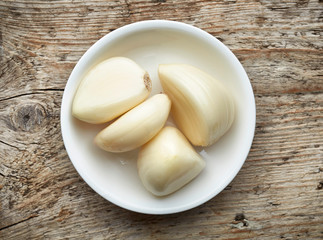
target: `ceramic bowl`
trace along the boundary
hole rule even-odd
[[[253,140],[255,125],[255,104],[253,91],[246,72],[234,54],[222,43],[213,36],[202,30],[193,26],[178,22],[161,20],[139,22],[124,26],[106,35],[89,48],[77,63],[70,76],[66,85],[62,101],[61,112],[61,126],[64,143],[69,157],[77,171],[84,180],[93,190],[112,203],[126,209],[137,212],[149,214],[168,214],[184,211],[198,206],[213,198],[219,193],[230,183],[240,170],[247,157]],[[105,152],[93,144],[93,137],[108,124],[94,125],[84,123],[71,116],[71,108],[74,95],[82,78],[90,69],[101,61],[114,56],[123,56],[132,59],[148,71],[152,80],[152,95],[162,91],[157,72],[158,64],[175,63],[186,63],[197,67],[219,79],[229,90],[235,98],[236,108],[236,117],[232,127],[216,144],[206,148],[195,148],[206,161],[206,167],[198,177],[178,191],[166,197],[155,197],[144,188],[138,176],[136,164],[138,150],[119,154]]]

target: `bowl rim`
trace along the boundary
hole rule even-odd
[[[71,162],[78,173],[87,184],[98,194],[110,202],[118,206],[131,211],[140,213],[157,215],[170,214],[181,212],[194,208],[207,202],[221,192],[236,176],[245,162],[249,153],[254,137],[256,121],[256,105],[252,86],[245,70],[240,62],[230,49],[215,37],[207,32],[195,26],[181,22],[169,20],[143,20],[125,25],[105,35],[96,42],[83,54],[74,67],[67,81],[63,94],[60,114],[61,132],[66,151]],[[243,160],[238,163],[226,177],[221,186],[217,188],[217,191],[210,192],[210,194],[192,202],[192,203],[175,207],[159,209],[143,207],[139,207],[119,201],[112,196],[102,192],[96,186],[87,176],[86,172],[78,165],[76,161],[72,159],[72,154],[69,148],[69,137],[65,130],[68,124],[68,119],[65,113],[69,107],[66,102],[67,94],[65,90],[69,88],[72,83],[71,78],[72,80],[77,72],[88,64],[88,59],[92,59],[92,58],[100,48],[110,41],[131,33],[144,30],[157,29],[165,29],[185,32],[207,41],[209,45],[215,45],[220,52],[230,58],[239,72],[244,78],[248,80],[245,84],[247,84],[248,92],[251,95],[248,95],[251,106],[250,111],[252,123],[251,124],[253,127],[246,138],[248,145],[243,153]]]

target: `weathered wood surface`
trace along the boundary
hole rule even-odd
[[[196,0],[89,1],[78,0],[74,1],[8,1],[0,0],[0,205],[0,239],[202,239],[323,239],[323,17],[323,2],[319,0],[277,1],[258,0],[216,1]],[[249,155],[241,171],[229,186],[220,194],[205,204],[189,211],[168,216],[154,216],[138,214],[119,208],[100,197],[81,179],[73,167],[65,151],[60,130],[60,105],[65,84],[76,62],[89,47],[101,37],[117,28],[129,23],[149,19],[165,19],[181,21],[204,29],[224,42],[240,59],[250,78],[255,93],[257,108],[257,123],[254,141]]]

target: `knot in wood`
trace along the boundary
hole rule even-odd
[[[242,213],[237,213],[234,220],[237,221],[242,221],[246,219],[245,215]]]
[[[37,103],[33,104],[34,103],[29,103],[24,105],[16,107],[16,114],[15,112],[13,121],[15,129],[19,129],[23,131],[31,131],[40,126],[43,122],[43,121],[46,117],[46,113],[45,109],[41,104]]]

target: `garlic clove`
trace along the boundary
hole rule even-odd
[[[137,165],[139,176],[144,186],[148,191],[157,196],[164,196],[172,193],[178,190],[195,178],[205,167],[205,162],[199,154],[194,149],[182,133],[176,128],[170,126],[166,126],[151,140],[142,147],[139,153]]]
[[[165,65],[159,65],[158,71],[162,86],[165,92],[170,98],[172,102],[172,106],[171,113],[178,127],[190,141],[193,145],[200,146],[209,146],[215,142],[228,131],[232,124],[234,119],[234,102],[233,98],[223,85],[223,84],[201,70],[190,65],[182,64],[167,64]]]
[[[99,133],[95,138],[95,143],[102,149],[111,152],[123,152],[132,150],[139,147],[147,142],[159,132],[164,125],[168,117],[171,106],[171,102],[167,95],[163,94],[156,94],[150,98],[123,115]]]
[[[146,99],[149,95],[151,91],[151,81],[147,72],[133,61],[124,57],[114,57],[106,60],[93,67],[85,76],[82,80],[78,88],[73,101],[72,110],[73,116],[83,121],[90,123],[103,123],[111,120],[121,115]]]

